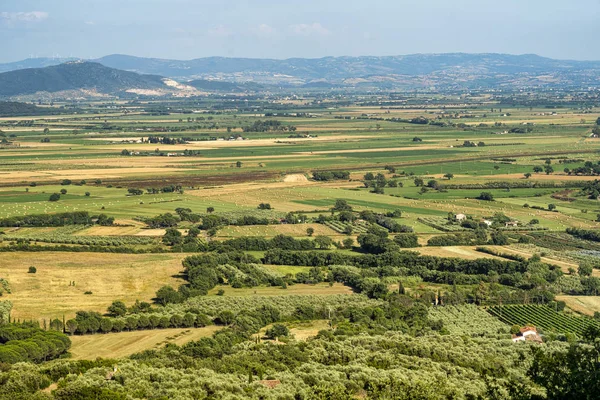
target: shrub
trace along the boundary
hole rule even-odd
[[[37,270],[35,266],[30,266],[28,269],[28,273],[33,274],[34,274],[38,271]]]

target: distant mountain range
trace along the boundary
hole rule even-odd
[[[260,91],[273,85],[324,90],[337,87],[368,87],[398,89],[420,88],[425,89],[511,88],[524,87],[577,87],[600,86],[600,61],[581,61],[555,60],[534,55],[480,54],[449,53],[445,54],[418,54],[402,56],[370,57],[328,57],[316,59],[295,58],[285,60],[212,57],[184,61],[136,57],[124,55],[112,55],[88,62],[79,62],[69,59],[36,58],[0,65],[0,91],[0,96],[8,97],[43,92],[54,92],[68,90],[94,90],[100,93],[113,94],[149,90],[156,93],[189,92],[229,92]],[[180,87],[173,81],[167,82],[163,77],[168,77],[186,86]]]

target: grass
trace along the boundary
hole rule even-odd
[[[99,357],[104,358],[121,358],[147,350],[159,349],[168,343],[182,345],[191,341],[210,336],[215,332],[221,328],[217,326],[210,326],[201,328],[176,328],[166,329],[144,330],[128,332],[75,336],[71,336],[72,345],[70,351],[73,359],[78,360],[94,360]]]
[[[600,296],[580,296],[562,295],[555,298],[561,301],[565,301],[568,308],[579,313],[587,315],[592,316],[597,312],[600,312]]]
[[[294,295],[323,295],[346,294],[353,294],[350,288],[339,283],[335,283],[332,287],[327,283],[313,284],[315,285],[301,284],[290,285],[285,289],[278,287],[264,287],[242,288],[237,289],[229,286],[218,286],[209,291],[208,296],[216,296],[220,289],[224,291],[224,296],[239,296],[243,297],[248,296],[271,296]]]
[[[93,253],[37,252],[33,258],[31,253],[21,252],[1,253],[3,260],[0,264],[0,275],[9,281],[12,294],[6,294],[1,298],[11,300],[13,304],[12,319],[28,320],[32,319],[37,320],[59,318],[71,319],[78,310],[105,312],[107,307],[115,300],[119,299],[130,305],[137,300],[151,302],[157,289],[165,285],[177,286],[184,281],[176,276],[182,271],[181,261],[186,254],[145,254],[141,255],[127,254]],[[38,271],[34,274],[27,273],[29,266],[35,266]],[[83,294],[87,291],[92,291],[91,295]],[[69,284],[74,281],[75,287]]]

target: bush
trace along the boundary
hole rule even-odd
[[[487,201],[493,201],[494,199],[492,193],[488,192],[481,192],[477,199]]]
[[[273,340],[282,337],[287,337],[289,334],[289,330],[286,325],[280,324],[274,324],[271,328],[267,329],[265,336],[269,339]]]
[[[49,200],[51,202],[55,202],[59,200],[60,200],[60,194],[56,193],[52,193],[54,194],[50,195]]]
[[[36,267],[32,266],[31,265],[28,269],[28,273],[33,274],[35,274],[37,271]]]

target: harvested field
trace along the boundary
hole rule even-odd
[[[150,302],[158,289],[164,285],[178,286],[184,281],[177,277],[182,270],[181,261],[187,254],[145,254],[141,255],[127,254],[48,252],[29,253],[23,252],[13,252],[7,258],[8,253],[3,253],[3,260],[0,264],[0,276],[8,280],[11,286],[11,294],[6,294],[2,297],[13,302],[12,318],[25,319],[33,319],[72,318],[77,310],[105,312],[107,307],[117,298],[129,304],[137,300]],[[29,266],[35,266],[38,271],[34,274],[27,273]]]
[[[600,296],[583,296],[563,295],[559,295],[561,296],[556,296],[556,300],[564,301],[569,308],[576,312],[587,315],[593,316],[595,312],[600,312]]]
[[[307,182],[308,180],[305,174],[291,174],[290,175],[286,175],[284,179],[284,182],[294,182],[292,183],[301,182]]]
[[[181,328],[146,330],[127,332],[76,336],[71,336],[72,346],[70,350],[73,359],[78,360],[93,360],[98,357],[105,358],[119,358],[126,357],[133,354],[147,350],[159,349],[168,343],[182,345],[190,341],[197,340],[203,337],[208,337],[221,328],[217,326],[210,326],[201,328]]]
[[[433,246],[431,247],[422,247],[408,250],[418,251],[420,254],[425,255],[440,257],[454,257],[468,259],[489,258],[502,259],[496,256],[484,253],[478,252],[475,250],[476,246],[451,246],[437,247]],[[485,246],[488,247],[494,247],[492,246]]]
[[[262,287],[244,288],[236,289],[229,286],[218,286],[209,291],[209,295],[216,295],[219,290],[224,290],[224,296],[252,296],[256,295],[261,296],[303,295],[315,295],[352,294],[352,289],[339,283],[335,283],[332,287],[327,283],[320,283],[315,285],[301,284],[290,285],[285,289],[278,287]]]

